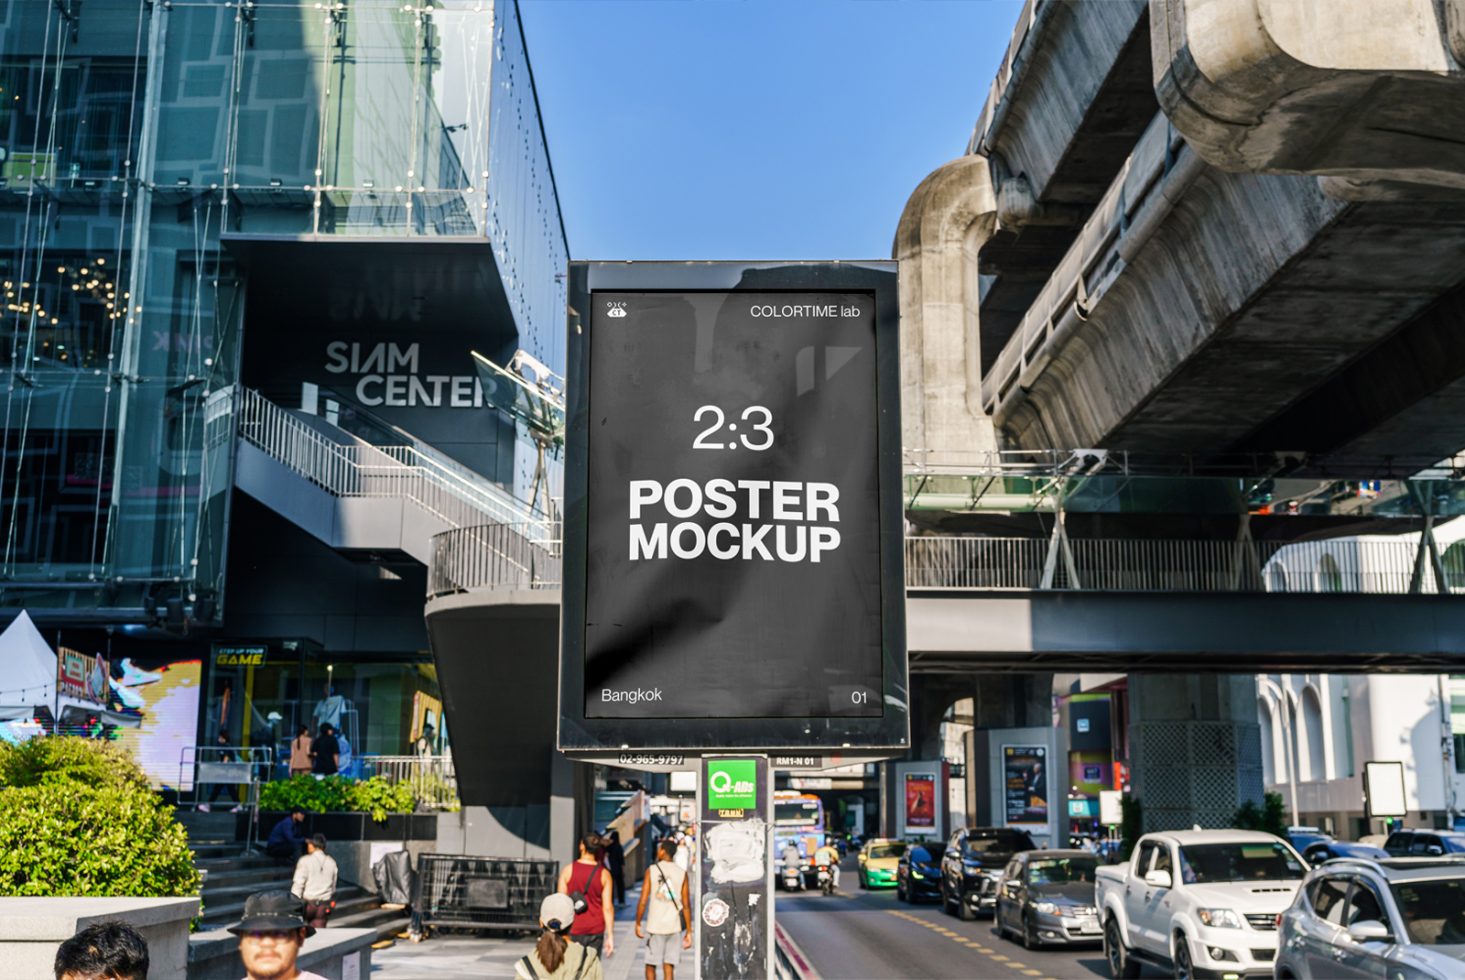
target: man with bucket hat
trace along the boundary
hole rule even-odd
[[[240,938],[239,948],[246,975],[245,980],[327,980],[318,974],[298,969],[296,962],[304,941],[316,931],[305,922],[303,901],[287,891],[279,890],[257,893],[246,898],[242,921],[227,930]]]

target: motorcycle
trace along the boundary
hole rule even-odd
[[[829,866],[821,864],[817,868],[817,880],[819,888],[824,895],[832,895],[834,891],[834,886],[833,875]]]
[[[799,891],[804,889],[804,879],[802,866],[794,863],[785,863],[782,870],[782,880],[783,888],[787,891]]]

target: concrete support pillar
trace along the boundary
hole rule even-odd
[[[1261,736],[1256,714],[1257,687],[1252,675],[1129,675],[1131,784],[1134,796],[1142,805],[1144,832],[1202,827],[1219,828],[1231,826],[1236,809],[1246,801],[1262,802],[1263,786]]]
[[[986,157],[971,154],[946,163],[926,177],[909,198],[898,226],[892,253],[899,262],[902,374],[902,442],[928,464],[971,462],[971,453],[995,449],[994,427],[981,408],[978,252],[995,231],[997,206]]]

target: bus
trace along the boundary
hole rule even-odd
[[[814,858],[816,850],[826,842],[825,812],[822,800],[815,795],[786,790],[774,792],[774,856],[777,881],[783,867],[782,857],[786,844],[791,841],[796,845],[805,864],[804,873],[807,885],[812,885],[815,873]]]

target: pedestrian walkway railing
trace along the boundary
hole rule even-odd
[[[454,810],[460,806],[454,764],[450,755],[369,755],[360,757],[363,779],[378,775],[393,785],[404,783],[410,785],[419,808],[426,810]]]
[[[336,497],[406,498],[453,527],[473,527],[491,523],[510,524],[520,528],[520,535],[535,541],[551,536],[551,523],[537,519],[529,504],[418,441],[411,445],[374,445],[342,433],[343,439],[335,439],[296,413],[278,406],[255,391],[242,389],[237,416],[240,438],[295,473]]]
[[[558,588],[561,583],[561,544],[557,524],[548,537],[536,538],[527,532],[523,524],[490,524],[441,532],[432,539],[432,556],[428,576],[428,598],[481,589],[533,589]]]
[[[1465,593],[1465,548],[1446,549],[1437,562],[1422,550],[1417,535],[1401,538],[1351,537],[1292,543],[1253,540],[1038,537],[912,536],[905,539],[906,587],[922,591],[1079,591],[1195,593],[1228,592],[1394,594]],[[483,589],[555,589],[561,585],[562,550],[558,538],[532,542],[513,526],[493,525],[448,531],[433,538],[433,561],[429,573],[429,597]]]
[[[1418,541],[1356,537],[1293,543],[1245,540],[1074,538],[1053,539],[920,536],[906,539],[907,588],[923,590],[1078,590],[1112,592],[1238,592],[1382,594],[1439,593],[1438,577],[1422,567]],[[1465,561],[1458,552],[1447,551],[1441,563],[1445,592],[1465,592]]]

